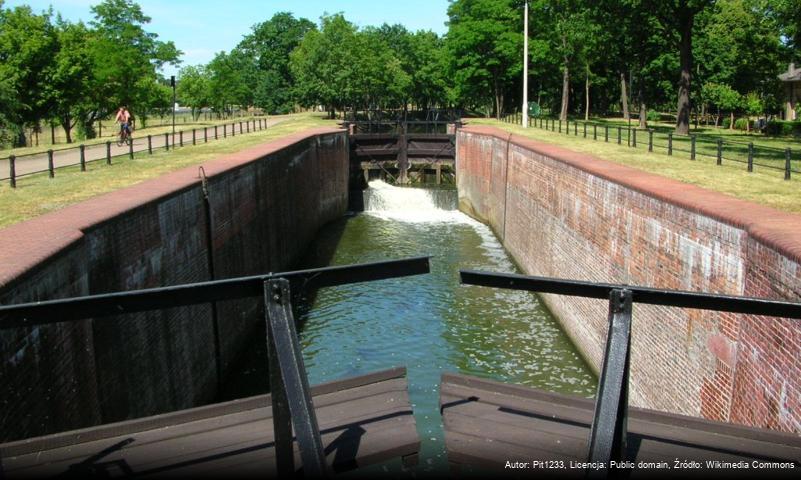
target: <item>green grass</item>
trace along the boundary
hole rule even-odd
[[[11,189],[7,181],[0,185],[0,228],[67,206],[101,194],[119,189],[192,165],[197,165],[225,154],[234,152],[297,132],[318,126],[337,126],[336,121],[323,119],[323,114],[297,114],[266,130],[236,136],[225,141],[182,147],[168,152],[162,150],[149,155],[145,152],[136,154],[133,160],[124,157],[116,157],[110,166],[101,161],[87,164],[87,171],[81,173],[78,166],[59,169],[58,174],[53,180],[45,173],[32,175],[19,180],[16,189]]]
[[[610,128],[609,142],[605,143],[603,129],[598,127],[598,140],[592,140],[592,127],[588,126],[588,139],[583,139],[583,126],[579,123],[578,136],[574,136],[573,122],[571,122],[570,135],[549,131],[534,126],[524,130],[521,126],[485,119],[469,119],[468,124],[491,125],[533,139],[559,145],[577,152],[588,153],[603,159],[728,194],[738,198],[766,205],[789,212],[801,213],[801,174],[795,174],[791,180],[785,182],[783,172],[755,164],[754,173],[748,173],[744,164],[724,160],[723,165],[717,166],[715,157],[699,154],[693,162],[686,153],[675,151],[673,156],[667,156],[665,148],[656,148],[651,154],[647,150],[647,134],[641,140],[642,130],[638,134],[638,148],[629,147],[624,133],[621,146],[617,144],[617,130]],[[797,162],[793,167],[801,170]]]
[[[15,148],[0,149],[0,158],[5,158],[12,154],[18,156],[42,153],[50,149],[56,150],[76,148],[81,144],[92,145],[104,143],[108,140],[115,141],[119,130],[119,125],[112,122],[103,122],[102,136],[87,140],[76,140],[69,144],[65,142],[50,144],[49,132],[41,133],[39,146]],[[176,122],[175,128],[176,134],[180,131],[190,131],[194,128],[201,129],[208,126],[236,123],[252,120],[253,118],[268,119],[284,118],[291,117],[291,115],[284,116],[242,117],[228,119],[200,120],[193,122]],[[172,124],[162,124],[158,121],[158,117],[148,119],[146,128],[138,128],[142,121],[136,120],[137,129],[133,132],[135,137],[164,134],[172,131]]]

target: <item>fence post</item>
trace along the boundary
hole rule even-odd
[[[790,149],[789,147],[785,149],[785,174],[784,179],[786,180],[790,180],[791,178],[791,147]]]
[[[668,156],[671,156],[673,152],[673,134],[674,133],[670,132],[668,134]]]
[[[224,139],[227,138],[227,124],[223,124],[223,137]]]
[[[627,145],[630,146],[631,146],[631,141],[632,137],[631,132],[631,126],[627,127]]]
[[[691,135],[691,160],[695,160],[696,158],[696,135],[692,134],[694,135]]]
[[[622,127],[618,126],[617,129],[617,142],[619,145],[622,144]]]
[[[168,152],[169,150],[169,134],[167,133],[164,134],[165,138],[165,147]]]
[[[196,130],[194,127],[192,130],[192,145],[196,145]]]
[[[716,160],[717,165],[722,165],[722,145],[723,141],[719,138],[717,141],[717,162]]]
[[[583,137],[586,138],[587,138],[587,125],[585,122],[583,125]]]
[[[85,155],[85,147],[84,143],[79,145],[80,159],[80,170],[81,172],[85,172],[86,170]]]
[[[9,166],[10,180],[10,184],[12,188],[16,188],[16,174],[15,163],[16,159],[15,155],[10,155],[9,158]]]
[[[604,125],[604,140],[607,144],[609,140],[609,127],[608,125]]]
[[[214,139],[217,140],[218,138],[218,129],[216,124],[214,127]]]
[[[593,126],[593,140],[597,140],[597,126],[595,123]]]
[[[251,123],[250,121],[246,121],[245,123],[247,128],[247,133],[250,133],[250,123]]]
[[[232,127],[231,136],[234,137],[236,133],[235,131],[236,129],[236,122],[232,122]]]
[[[578,127],[577,129],[578,122],[574,122],[574,136],[578,136]]]
[[[649,137],[648,144],[648,150],[649,152],[653,152],[653,129],[649,129],[648,132]]]
[[[631,146],[635,148],[637,147],[637,130],[636,128],[632,130],[630,130],[630,131],[632,135],[631,138]]]
[[[150,134],[147,136],[148,144],[148,153],[151,154],[152,154],[152,137]]]
[[[754,152],[753,143],[749,141],[748,150],[748,160],[747,171],[749,172],[753,172],[753,162]]]
[[[47,151],[48,157],[48,166],[49,178],[54,178],[54,167],[53,150],[51,149]],[[106,142],[109,143],[110,145],[110,142]]]
[[[204,143],[207,143],[208,141],[208,127],[204,127]]]
[[[111,165],[111,142],[107,140],[106,145],[106,161],[107,165]]]
[[[182,147],[183,147],[183,130],[179,131],[179,146]]]
[[[562,123],[561,119],[559,119],[558,124],[558,133],[561,133],[562,131]]]
[[[133,139],[130,140],[132,141],[128,144],[129,146],[129,158],[132,159],[134,158],[133,141]]]

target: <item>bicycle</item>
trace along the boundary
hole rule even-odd
[[[129,133],[129,128],[121,128],[118,134],[117,139],[117,146],[120,147],[124,145],[128,145],[128,146],[132,145],[133,139],[131,133]]]

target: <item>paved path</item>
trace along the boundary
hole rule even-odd
[[[217,135],[217,140],[263,129],[265,123],[268,128],[284,121],[288,117],[278,117],[274,118],[260,119],[245,121],[236,121],[216,125]],[[48,171],[48,157],[47,152],[16,157],[15,172],[17,178],[35,173]],[[107,155],[111,156],[113,162],[115,157],[129,154],[129,146],[118,147],[116,141],[112,141],[108,149],[105,143],[85,146],[84,156],[86,162],[99,161],[106,161]],[[182,140],[178,130],[174,135],[170,133],[152,135],[150,148],[154,151],[165,148],[168,141],[170,148],[181,143],[188,145],[192,144],[192,130],[184,130]],[[80,164],[80,149],[76,147],[53,151],[53,165],[54,169]],[[195,143],[215,142],[215,126],[195,129]],[[147,136],[138,137],[134,131],[134,141],[132,147],[134,153],[148,151],[148,141]],[[0,163],[0,180],[10,180],[10,163],[8,158],[1,158]]]

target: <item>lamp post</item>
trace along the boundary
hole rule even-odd
[[[171,86],[173,91],[172,114],[172,132],[173,138],[174,140],[175,130],[175,116],[176,94],[176,88],[175,75],[171,76]]]
[[[522,125],[523,129],[528,127],[528,1],[526,0],[524,8],[524,41],[523,64],[523,86]]]

